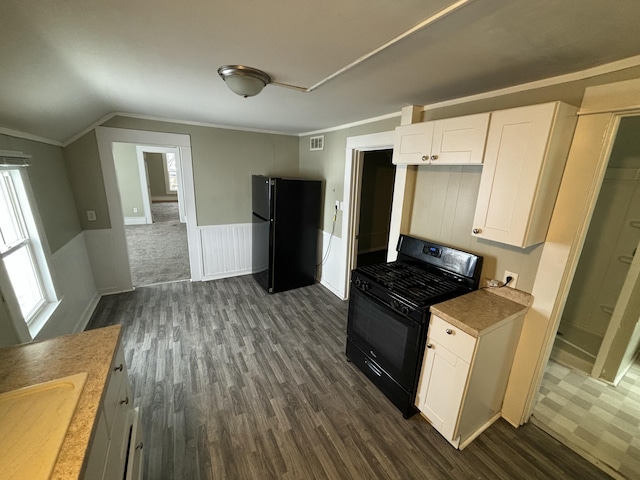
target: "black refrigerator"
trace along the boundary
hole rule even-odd
[[[271,177],[252,175],[252,263],[254,277],[269,294],[314,284],[318,257],[318,240],[321,204],[322,181]]]

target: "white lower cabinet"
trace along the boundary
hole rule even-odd
[[[85,480],[107,480],[142,479],[140,459],[142,444],[138,438],[141,434],[137,409],[133,409],[133,400],[127,374],[122,347],[120,346],[113,362],[107,383],[104,397],[99,409],[99,417],[91,446],[84,476]]]
[[[435,315],[431,317],[423,363],[416,399],[416,406],[424,417],[455,447],[462,449],[499,417],[510,371],[524,316],[524,312],[475,338]]]

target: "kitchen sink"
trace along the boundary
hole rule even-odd
[[[0,469],[0,476],[3,480],[24,479],[36,480],[49,478],[51,474],[88,374],[84,372],[0,394]]]

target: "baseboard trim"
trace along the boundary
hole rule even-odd
[[[127,225],[145,225],[147,224],[146,219],[145,217],[124,217],[124,224]]]
[[[320,284],[326,288],[332,293],[342,300],[346,300],[341,291],[335,286],[323,278],[321,278],[319,282]]]
[[[203,275],[201,281],[208,281],[239,276],[248,275],[252,274],[252,269],[247,269],[245,270],[240,270],[228,272],[221,272],[213,274]]]

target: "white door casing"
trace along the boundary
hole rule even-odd
[[[357,253],[357,220],[360,204],[359,186],[361,181],[363,156],[360,152],[388,149],[393,149],[394,131],[388,131],[379,133],[351,137],[347,138],[346,146],[344,192],[344,210],[347,214],[343,216],[342,230],[344,238],[342,255],[338,256],[341,260],[340,271],[344,272],[340,287],[343,299],[347,299],[349,295],[349,282],[351,271],[353,267]]]
[[[140,181],[140,185],[143,202],[144,214],[146,224],[150,224],[153,222],[152,217],[151,208],[150,189],[148,175],[148,171],[144,157],[144,149],[140,146],[136,145],[136,152]]]
[[[184,188],[182,160],[179,148],[162,147],[146,145],[137,145],[137,149],[139,162],[144,162],[144,152],[153,153],[163,153],[161,154],[171,153],[175,154],[177,171],[177,179],[178,189],[177,194],[178,198],[179,214],[181,223],[186,223],[186,212],[184,207],[185,201],[185,193]]]
[[[107,261],[98,262],[104,268],[109,268],[110,272],[94,272],[97,278],[109,278],[108,285],[99,285],[100,293],[114,293],[131,290],[132,284],[120,197],[117,186],[115,168],[112,151],[112,143],[117,142],[164,148],[178,148],[182,162],[185,214],[186,212],[188,244],[192,281],[200,281],[202,277],[200,255],[198,247],[196,213],[190,138],[188,135],[143,131],[106,127],[96,127],[96,135],[111,225],[109,233],[111,241],[101,243],[111,245],[110,251],[90,252],[91,256],[98,257],[106,255],[112,257]]]

